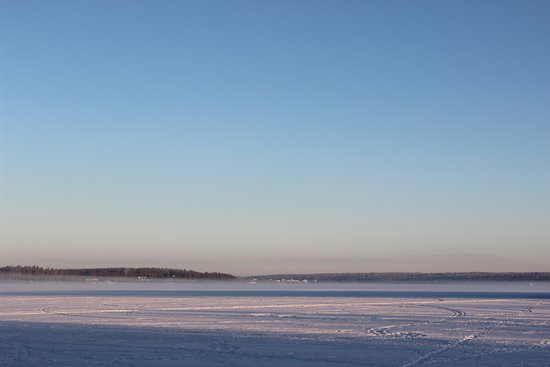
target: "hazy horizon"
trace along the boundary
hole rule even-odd
[[[59,267],[156,266],[242,274],[396,271],[550,271],[550,47],[550,3],[546,1],[248,1],[29,1],[0,2],[0,263]]]

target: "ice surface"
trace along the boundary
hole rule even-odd
[[[0,365],[5,366],[241,366],[536,366],[550,366],[550,299],[451,298],[407,297],[403,298],[357,297],[316,297],[296,295],[289,297],[232,295],[214,296],[156,296],[154,292],[148,295],[117,295],[107,296],[92,291],[85,295],[34,294],[30,292],[15,294],[13,289],[0,288]]]

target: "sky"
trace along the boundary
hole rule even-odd
[[[190,1],[53,1],[1,0],[0,5],[0,266],[18,264],[63,267],[110,266],[157,266],[228,272],[239,275],[290,272],[448,271],[550,271],[550,1],[400,1],[274,0]]]

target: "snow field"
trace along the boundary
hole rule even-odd
[[[426,365],[483,366],[550,366],[550,300],[457,299],[284,297],[158,297],[44,296],[12,295],[0,297],[0,366],[90,365],[115,366],[420,366]]]

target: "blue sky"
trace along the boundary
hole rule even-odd
[[[0,2],[0,263],[54,266],[172,266],[246,274],[291,271],[388,271],[549,270],[546,259],[550,258],[550,36],[550,3],[544,1],[5,1]]]

